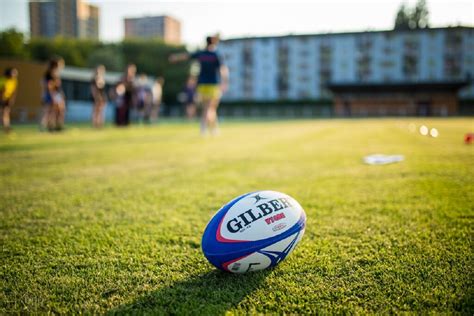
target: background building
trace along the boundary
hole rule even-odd
[[[181,44],[181,23],[176,19],[169,16],[145,16],[147,17],[133,18],[124,18],[124,30],[125,38],[152,38],[157,37],[163,39],[165,43],[172,44]]]
[[[87,4],[82,2],[78,8],[77,21],[78,19],[78,38],[86,38],[99,39],[99,16],[100,12],[97,6]]]
[[[335,113],[341,115],[398,115],[431,114],[446,115],[455,114],[457,110],[457,96],[464,98],[474,98],[474,84],[471,78],[474,74],[474,27],[453,27],[399,31],[385,31],[285,36],[229,39],[221,42],[219,50],[223,55],[230,70],[230,88],[222,100],[227,101],[239,101],[318,100],[335,98]],[[394,98],[403,99],[394,109],[379,107],[380,99],[374,100],[375,94],[371,94],[371,87],[376,87],[379,92],[377,98],[383,97],[384,102]],[[445,94],[438,98],[437,105],[432,110],[430,96],[438,87],[444,89]],[[425,109],[419,111],[417,103],[425,103]],[[413,93],[413,87],[416,87],[416,95],[421,96],[421,101]],[[353,106],[353,99],[357,99],[357,107]],[[363,90],[362,96],[357,93]]]
[[[88,4],[80,0],[63,0],[35,1],[31,0],[29,3],[30,21],[30,31],[31,37],[53,37],[58,36],[78,38],[82,38],[99,39],[99,7]]]

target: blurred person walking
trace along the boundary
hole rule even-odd
[[[148,78],[146,74],[141,74],[138,79],[137,84],[137,90],[136,88],[137,93],[136,114],[139,123],[143,123],[143,121],[147,121],[147,112],[148,114],[152,105],[152,89]]]
[[[136,66],[133,64],[128,64],[126,68],[125,74],[118,83],[116,87],[116,93],[118,97],[117,102],[115,117],[115,122],[117,126],[125,126],[129,125],[130,121],[130,109],[134,106],[136,99],[136,88],[134,83],[136,72]]]
[[[115,116],[114,120],[116,125],[119,126],[119,121],[120,109],[123,105],[125,92],[125,85],[120,81],[118,82],[117,82],[114,88],[109,91],[109,97],[114,101],[115,109]]]
[[[42,95],[43,112],[41,120],[41,126],[42,130],[56,131],[60,131],[64,128],[65,112],[65,96],[62,87],[60,72],[64,67],[64,60],[61,58],[54,58],[50,60],[42,82],[43,96]]]
[[[164,83],[165,81],[163,77],[159,76],[158,76],[154,82],[153,86],[152,87],[152,102],[147,117],[149,122],[152,123],[156,122],[159,116],[161,105],[162,104],[163,90]]]
[[[11,107],[14,105],[17,92],[18,82],[17,78],[18,76],[18,70],[15,68],[9,68],[5,70],[4,76],[0,78],[0,105],[2,112],[2,118],[3,128],[6,133],[9,133],[11,130],[10,121]]]
[[[195,77],[191,76],[190,76],[187,81],[186,85],[183,92],[184,94],[184,100],[186,117],[190,120],[194,118],[196,114],[196,84],[197,82]]]
[[[200,65],[200,71],[197,86],[197,92],[202,112],[201,117],[201,134],[205,135],[208,129],[212,135],[218,134],[218,124],[217,111],[222,93],[226,92],[228,85],[228,69],[224,64],[222,58],[218,55],[216,51],[219,40],[218,36],[208,36],[206,39],[206,47],[203,51],[198,51],[192,54],[184,53],[173,54],[169,56],[169,61],[173,63],[193,59],[197,60]]]
[[[93,127],[98,128],[102,128],[104,125],[104,110],[106,106],[107,101],[105,76],[106,66],[100,65],[96,67],[93,78],[92,78],[90,87],[93,100],[92,123]]]

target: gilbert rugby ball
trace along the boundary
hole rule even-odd
[[[296,200],[285,194],[273,191],[258,191],[239,196],[222,207],[212,218],[205,229],[202,240],[202,250],[210,263],[222,270],[234,273],[244,273],[264,269],[275,266],[289,255],[301,239],[304,233],[306,218],[304,210]]]

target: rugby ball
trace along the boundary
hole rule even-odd
[[[300,204],[294,199],[286,194],[274,191],[258,191],[242,195],[225,204],[212,218],[205,229],[202,240],[202,249],[209,262],[219,269],[234,273],[244,273],[273,267],[286,258],[293,250],[304,234],[306,215]]]

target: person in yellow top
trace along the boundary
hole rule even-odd
[[[18,72],[16,68],[9,68],[5,71],[4,76],[0,80],[0,106],[2,110],[2,115],[3,127],[6,133],[11,130],[10,123],[10,117],[11,107],[14,104],[18,85]]]

